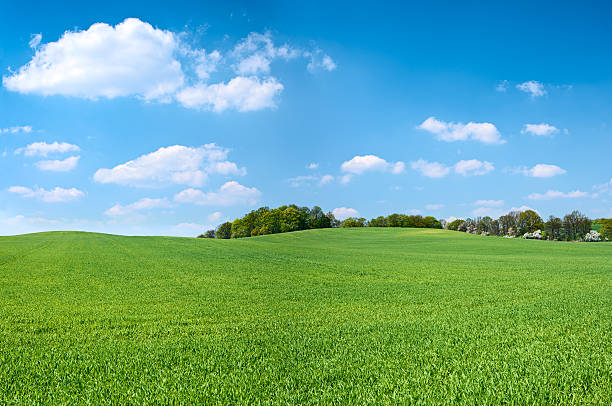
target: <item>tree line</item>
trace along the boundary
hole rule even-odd
[[[592,229],[594,223],[601,224],[599,234],[604,238],[612,238],[612,219],[601,219],[593,221],[579,211],[573,211],[562,218],[551,216],[545,221],[533,210],[513,211],[496,219],[489,216],[454,220],[447,225],[447,229],[477,234],[499,236],[533,238],[566,241],[574,241],[583,239]],[[532,236],[538,231],[537,237]]]
[[[215,230],[209,230],[197,237],[202,238],[217,238],[222,239],[239,238],[311,229],[327,228],[370,227],[442,228],[457,231],[483,235],[531,238],[568,241],[582,240],[593,229],[597,230],[602,238],[612,239],[612,219],[599,219],[593,221],[579,211],[573,211],[562,218],[551,216],[545,221],[534,210],[513,211],[494,219],[488,216],[455,220],[449,223],[442,219],[437,219],[432,216],[410,215],[393,213],[387,216],[381,216],[368,220],[362,217],[349,217],[342,221],[336,219],[332,212],[324,212],[318,205],[311,208],[291,204],[272,209],[264,207],[251,211],[243,217],[222,224]]]
[[[216,230],[209,230],[197,237],[202,238],[218,238],[222,239],[239,238],[262,235],[282,233],[310,229],[347,227],[403,227],[426,228],[442,228],[442,222],[434,217],[430,216],[423,217],[419,215],[392,214],[386,217],[381,216],[368,221],[364,218],[350,217],[342,221],[338,220],[331,212],[325,213],[319,206],[315,206],[311,209],[307,207],[301,207],[293,204],[283,206],[273,209],[262,207],[249,213],[242,218],[238,218],[231,222],[226,222],[218,226]]]

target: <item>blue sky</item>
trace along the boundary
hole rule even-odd
[[[592,217],[612,217],[612,167],[606,158],[611,145],[612,79],[611,8],[603,2],[574,4],[515,2],[498,5],[435,3],[411,5],[310,2],[300,5],[278,2],[254,5],[250,2],[198,3],[176,1],[164,6],[147,2],[64,3],[60,6],[45,1],[35,5],[2,1],[0,5],[0,59],[2,82],[0,93],[0,190],[0,235],[67,229],[118,233],[192,236],[263,205],[274,207],[284,204],[317,205],[342,217],[356,215],[368,218],[397,212],[450,217],[498,216],[513,208],[530,207],[547,217],[578,209]]]

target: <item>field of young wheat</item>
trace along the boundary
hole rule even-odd
[[[498,404],[612,404],[612,245],[518,240],[478,236],[444,230],[363,228],[315,230],[235,240],[219,240],[155,237],[125,237],[90,233],[58,232],[0,238],[0,403],[109,403],[156,404],[163,403],[366,404],[431,403]]]

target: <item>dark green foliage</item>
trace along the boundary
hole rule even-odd
[[[231,224],[231,238],[242,238],[246,237],[289,232],[310,229],[338,227],[338,223],[332,213],[324,213],[320,207],[316,206],[311,210],[307,207],[299,207],[295,205],[290,205],[271,209],[264,207],[252,211],[243,217],[235,220]]]
[[[0,238],[0,404],[101,404],[134,405],[148,404],[411,405],[612,405],[612,255],[608,244],[559,244],[550,242],[485,238],[435,229],[348,228],[315,230],[235,240],[153,237],[126,237],[86,233],[59,232]]]
[[[561,232],[563,238],[567,240],[578,240],[585,236],[584,235],[590,231],[591,227],[591,220],[578,211],[573,211],[573,212],[565,216],[564,215]]]
[[[216,238],[223,239],[229,239],[231,236],[231,231],[232,223],[229,222],[225,222],[218,227],[215,233]]]
[[[386,217],[380,216],[371,220],[367,224],[368,227],[394,227],[417,228],[442,228],[441,222],[437,219],[431,216],[423,217],[419,215],[407,215],[394,213]]]
[[[541,230],[545,227],[541,218],[535,211],[531,210],[525,210],[520,213],[518,217],[517,226],[518,231],[519,235],[523,235],[525,233],[531,233],[537,230]]]
[[[544,228],[547,235],[549,239],[556,240],[560,239],[561,235],[561,231],[563,226],[563,223],[561,219],[557,217],[551,215],[546,223]]]

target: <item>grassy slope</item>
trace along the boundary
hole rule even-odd
[[[169,401],[294,403],[456,403],[611,403],[612,397],[612,244],[586,244],[502,239],[435,230],[389,229],[339,229],[310,231],[229,241],[152,237],[126,237],[84,233],[59,232],[0,238],[0,403],[19,401],[156,403]]]

